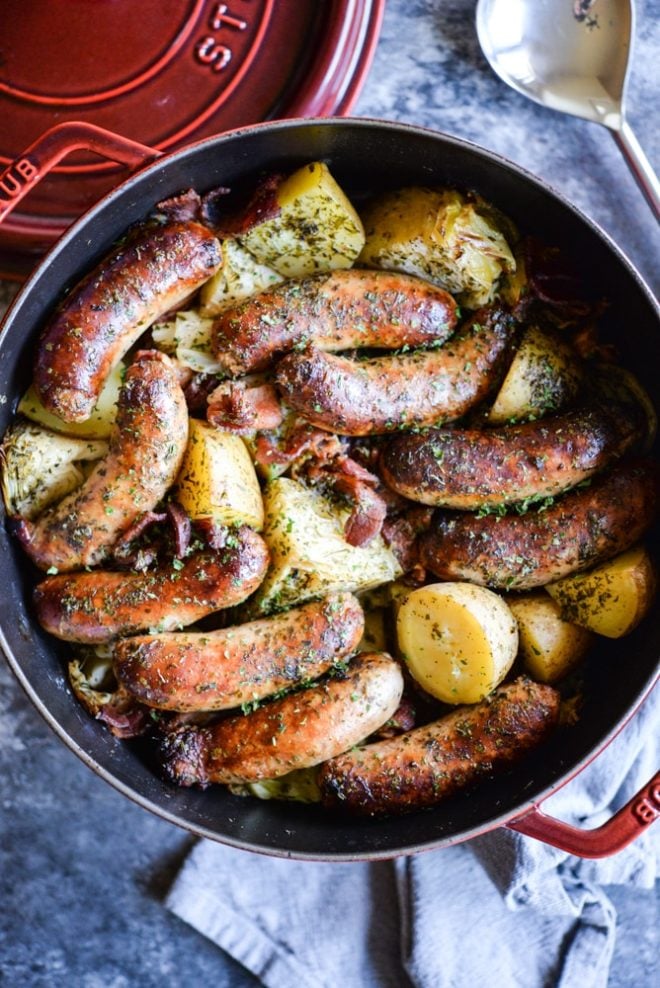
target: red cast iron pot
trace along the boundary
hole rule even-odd
[[[49,132],[7,170],[11,180],[0,184],[7,211],[64,155],[81,147],[138,167],[138,172],[99,202],[66,232],[25,284],[7,316],[0,337],[0,433],[6,429],[30,377],[35,340],[60,297],[92,267],[132,223],[144,217],[156,202],[189,187],[202,191],[256,177],[261,172],[287,172],[310,160],[323,159],[355,200],[380,189],[414,183],[474,188],[511,216],[524,231],[565,249],[579,260],[585,279],[612,302],[606,318],[606,336],[620,343],[626,364],[653,394],[657,387],[654,371],[660,364],[658,309],[643,282],[613,243],[565,200],[526,172],[493,154],[461,140],[408,126],[366,120],[324,119],[263,124],[211,138],[166,155],[86,124],[66,124]],[[558,732],[552,741],[512,770],[430,810],[389,820],[351,821],[308,806],[238,798],[219,787],[204,791],[176,790],[161,782],[133,745],[114,740],[72,697],[63,671],[68,649],[43,633],[29,609],[30,591],[37,574],[3,527],[0,536],[4,566],[4,604],[0,618],[0,641],[14,672],[39,711],[70,748],[107,781],[142,806],[196,834],[240,847],[278,855],[332,860],[377,859],[452,844],[504,825],[588,858],[609,855],[624,846],[654,820],[660,809],[660,776],[603,827],[583,832],[544,815],[539,808],[544,799],[574,776],[611,741],[653,686],[660,652],[660,626],[649,617],[631,636],[619,641],[600,640],[585,668],[585,705],[577,726]]]

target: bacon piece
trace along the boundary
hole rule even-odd
[[[223,382],[208,396],[207,420],[216,427],[239,434],[262,430],[276,429],[283,422],[283,414],[275,388],[268,384],[248,388],[243,383]]]

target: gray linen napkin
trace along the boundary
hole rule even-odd
[[[621,883],[649,889],[660,871],[660,827],[652,828],[621,853],[603,861],[584,861],[504,828],[457,846],[383,863],[318,863],[269,858],[201,840],[191,851],[166,900],[168,908],[224,949],[258,977],[267,988],[409,988],[472,988],[476,985],[496,985],[500,988],[575,988],[605,988],[614,944],[616,912],[600,885]],[[656,689],[625,729],[589,767],[543,805],[548,813],[586,828],[599,825],[654,775],[660,757],[660,689]]]

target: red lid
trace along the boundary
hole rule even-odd
[[[166,0],[4,0],[0,6],[1,54],[0,69],[0,171],[46,130],[60,122],[76,120],[92,123],[163,151],[230,129],[272,118],[347,113],[353,104],[372,58],[382,18],[383,0]],[[53,170],[0,227],[0,267],[8,273],[24,273],[76,217],[127,176],[128,169],[79,151]]]

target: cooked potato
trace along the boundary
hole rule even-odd
[[[202,286],[200,293],[200,314],[205,317],[214,316],[228,306],[267,289],[283,280],[282,276],[271,267],[262,264],[233,238],[229,238],[221,242],[222,265],[215,275]]]
[[[357,647],[359,651],[387,651],[389,650],[386,626],[386,611],[382,608],[379,608],[364,612],[364,629],[362,637]]]
[[[265,519],[263,534],[271,554],[271,566],[264,581],[248,605],[247,612],[249,617],[275,612],[333,591],[361,591],[391,581],[401,574],[401,569],[394,555],[379,536],[366,547],[353,547],[346,542],[343,531],[349,509],[337,507],[317,492],[289,478],[280,477],[267,485],[264,491]]]
[[[252,462],[243,440],[237,435],[219,430],[207,423],[196,419],[191,419],[188,443],[176,484],[176,497],[192,519],[211,518],[222,525],[247,525],[258,530],[263,527],[264,511],[260,488]]]
[[[106,455],[108,446],[104,440],[94,440],[61,435],[24,419],[17,419],[6,433],[0,451],[1,484],[7,515],[32,519],[39,515],[47,506],[59,500],[82,483],[85,477],[82,466],[84,462],[97,460]]]
[[[285,278],[299,278],[321,272],[350,267],[358,256],[364,243],[364,231],[358,214],[329,171],[325,163],[315,162],[303,167],[284,180],[277,190],[276,196],[280,210],[278,214],[259,223],[237,239],[261,264],[270,266]]]
[[[413,677],[428,693],[449,704],[477,703],[490,693],[504,678],[513,664],[518,648],[518,633],[516,621],[504,600],[492,591],[472,584],[447,582],[424,586],[409,593],[399,605],[396,623],[397,638],[400,651]]]
[[[570,345],[556,336],[532,325],[524,332],[516,354],[489,413],[488,423],[493,425],[543,416],[558,410],[576,397],[582,381],[581,363]]]
[[[587,629],[564,620],[558,605],[544,590],[506,600],[518,624],[520,651],[529,675],[539,682],[552,684],[562,678],[581,661],[592,644],[595,636]]]
[[[546,590],[559,605],[563,619],[578,624],[608,638],[618,638],[630,633],[650,610],[657,587],[657,580],[654,566],[644,546],[638,546],[587,572],[569,576],[546,586]]]
[[[398,270],[427,279],[454,294],[462,305],[475,309],[492,299],[502,273],[515,270],[515,259],[505,236],[488,204],[477,198],[468,199],[456,191],[415,187],[409,187],[382,195],[367,206],[363,215],[366,239],[359,263],[365,266]]]
[[[29,419],[53,431],[77,437],[95,439],[105,439],[109,436],[116,417],[116,405],[126,366],[119,361],[106,380],[98,400],[89,418],[81,422],[71,423],[65,422],[45,408],[32,385],[20,400],[17,411]]]

